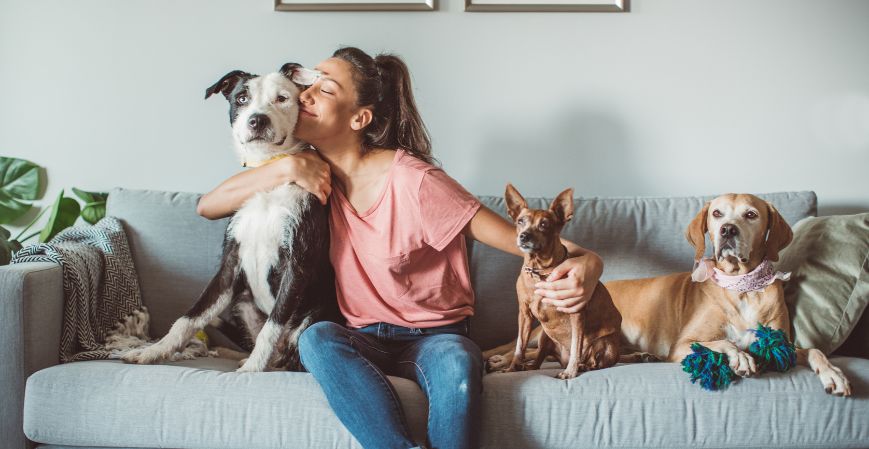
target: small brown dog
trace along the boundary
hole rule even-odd
[[[526,369],[524,358],[534,318],[539,321],[543,330],[538,338],[538,351],[535,360],[527,369],[538,369],[548,355],[554,355],[565,369],[556,376],[560,379],[574,378],[581,372],[609,367],[618,362],[620,350],[620,333],[621,317],[605,287],[599,281],[589,302],[580,312],[570,314],[557,311],[556,307],[544,304],[541,296],[535,294],[535,284],[546,278],[549,272],[568,257],[567,250],[560,240],[560,233],[565,223],[571,219],[573,214],[573,189],[568,189],[558,195],[548,210],[532,210],[527,207],[527,202],[513,186],[508,184],[505,196],[509,216],[514,220],[518,234],[517,245],[525,253],[523,269],[517,281],[517,291],[519,306],[518,322],[519,326],[518,338],[511,365],[502,372],[511,372]]]

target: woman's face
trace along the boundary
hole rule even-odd
[[[319,147],[320,143],[337,140],[357,133],[365,126],[359,127],[359,116],[365,108],[356,106],[357,94],[352,78],[352,64],[339,58],[329,58],[314,67],[323,74],[307,89],[300,94],[300,108],[299,117],[294,134],[297,138]]]

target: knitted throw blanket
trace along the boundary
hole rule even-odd
[[[63,272],[63,285],[65,297],[63,325],[60,348],[61,363],[84,360],[108,359],[110,352],[105,346],[107,336],[118,324],[142,309],[141,294],[127,239],[119,219],[107,216],[93,226],[67,228],[48,242],[28,246],[15,253],[11,263],[36,262],[53,262],[61,265]]]

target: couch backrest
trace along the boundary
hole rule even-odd
[[[597,253],[602,257],[605,266],[601,281],[650,277],[671,273],[691,271],[693,264],[694,250],[684,236],[688,224],[713,196],[644,198],[576,198],[574,217],[561,232],[563,237]],[[478,242],[468,244],[472,282],[476,293],[475,317],[472,322],[472,338],[483,348],[490,348],[516,338],[518,306],[514,283],[522,266],[522,258],[501,252]],[[800,219],[817,214],[817,198],[813,192],[787,192],[757,195],[774,204],[789,224],[793,225]],[[484,196],[480,198],[484,204],[503,216],[507,216],[504,198]],[[527,198],[529,208],[548,208],[551,199]]]
[[[118,188],[110,192],[107,204],[107,215],[117,217],[123,222],[140,282],[143,302],[149,309],[151,317],[151,336],[162,336],[167,332],[173,322],[189,309],[218,269],[222,251],[223,236],[229,219],[210,221],[195,213],[199,194],[126,189]]]
[[[175,320],[187,310],[217,270],[221,255],[223,235],[228,219],[211,221],[198,216],[195,211],[199,194],[120,189],[115,189],[109,195],[107,214],[123,220],[141,285],[143,300],[152,312],[151,335],[163,335]],[[693,262],[693,250],[684,237],[684,229],[710,197],[675,197],[671,198],[606,198],[576,199],[574,219],[564,228],[563,236],[600,254],[605,262],[604,280],[644,277],[690,270]],[[516,300],[515,281],[522,263],[521,258],[503,253],[479,243],[470,243],[469,258],[472,280],[476,294],[476,314],[472,322],[472,337],[483,349],[505,342],[515,337],[518,306]],[[790,224],[816,213],[816,196],[811,191],[760,195],[774,204]],[[503,198],[482,196],[481,202],[506,217]],[[549,206],[550,199],[528,198],[529,207],[542,208]]]

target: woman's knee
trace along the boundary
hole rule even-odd
[[[461,383],[468,386],[473,390],[481,381],[483,370],[482,355],[478,346],[472,341],[466,337],[458,335],[440,335],[431,347],[425,348],[434,364],[434,375],[449,383]]]
[[[302,359],[311,358],[310,356],[321,352],[332,343],[338,342],[346,335],[346,330],[344,327],[332,322],[324,321],[315,323],[304,330],[300,336],[298,342],[298,347],[300,355]]]

